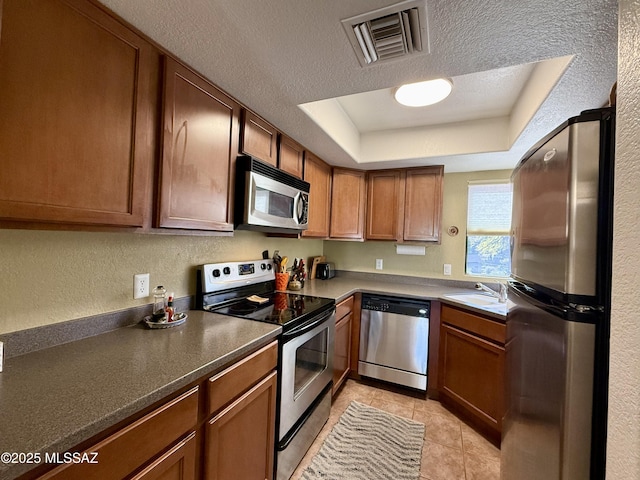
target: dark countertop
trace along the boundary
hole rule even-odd
[[[0,452],[61,452],[70,451],[73,447],[193,382],[203,376],[237,360],[273,339],[282,331],[280,326],[192,310],[185,324],[167,329],[151,329],[139,324],[12,358],[7,359],[0,377]],[[36,465],[6,464],[0,462],[0,479],[11,479],[31,469]]]
[[[413,284],[409,278],[390,275],[387,280],[384,275],[365,275],[341,274],[329,280],[322,280],[314,279],[306,282],[303,289],[289,292],[322,297],[335,298],[336,303],[357,292],[393,295],[409,298],[415,298],[438,301],[478,313],[504,323],[506,319],[505,315],[490,308],[486,308],[447,298],[446,295],[469,294],[482,294],[468,285],[457,286],[454,281],[448,285],[444,282],[427,283],[417,278]]]

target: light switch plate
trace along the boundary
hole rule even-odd
[[[451,264],[444,264],[443,272],[445,276],[450,276],[451,274]]]

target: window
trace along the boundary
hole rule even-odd
[[[510,231],[511,223],[512,191],[511,184],[506,181],[486,182],[470,182],[468,188],[467,240],[466,251],[466,271],[468,275],[492,277],[507,277],[510,273]]]

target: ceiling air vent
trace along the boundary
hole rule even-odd
[[[424,0],[410,0],[343,20],[342,24],[352,44],[361,65],[365,66],[378,62],[419,53],[429,53],[429,47],[427,25],[426,4]]]

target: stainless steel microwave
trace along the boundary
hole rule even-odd
[[[237,158],[236,165],[235,215],[235,229],[242,229],[276,233],[296,233],[308,229],[308,217],[310,184],[251,156],[242,155]]]

